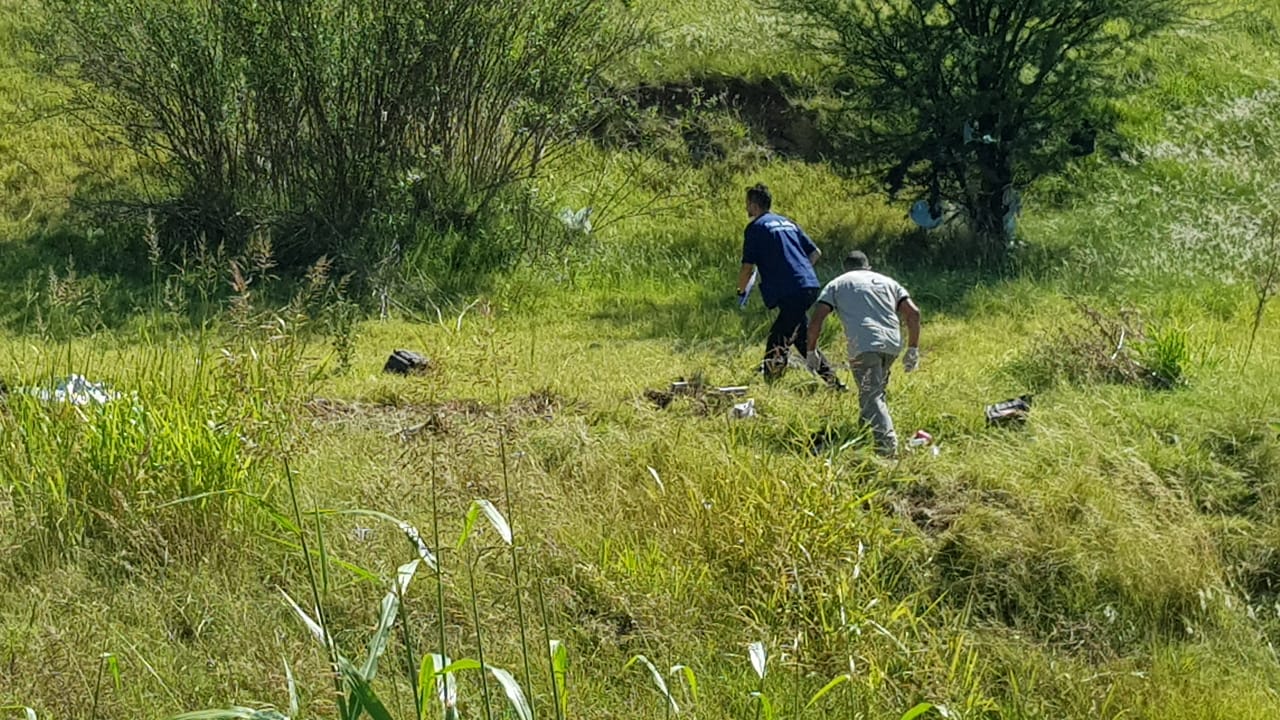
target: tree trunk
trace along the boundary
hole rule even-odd
[[[1010,233],[1006,230],[1005,217],[1009,210],[1009,204],[1006,200],[1013,181],[1013,160],[1011,148],[1015,139],[1016,129],[1009,127],[1010,117],[1005,111],[1009,95],[1004,85],[1007,80],[1000,70],[1001,64],[994,57],[985,57],[979,63],[977,81],[979,99],[986,104],[986,111],[978,117],[976,156],[979,174],[976,197],[971,197],[972,219],[981,261],[997,263],[1003,261],[1010,247]]]
[[[980,176],[977,193],[971,208],[973,227],[979,242],[979,250],[984,261],[999,262],[1004,260],[1010,248],[1013,237],[1005,220],[1011,209],[1009,197],[1013,188],[1012,157],[997,144],[982,146],[978,153]]]

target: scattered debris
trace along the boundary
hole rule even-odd
[[[430,360],[419,353],[403,349],[396,349],[390,356],[384,366],[383,372],[404,375],[424,373],[430,369]]]
[[[702,391],[702,385],[701,381],[696,379],[692,381],[681,380],[671,383],[670,390],[671,394],[676,395],[699,395]]]
[[[922,429],[917,431],[910,441],[908,443],[909,447],[915,448],[928,446],[933,442],[933,438],[931,434]]]
[[[558,217],[567,230],[580,233],[584,235],[590,235],[593,228],[591,217],[594,207],[588,206],[575,211],[567,207],[561,209]]]
[[[749,386],[715,386],[707,384],[700,376],[689,379],[681,378],[671,383],[668,390],[646,389],[642,396],[659,409],[666,409],[679,397],[689,398],[698,414],[707,415],[717,407],[728,407],[734,399],[744,397],[749,390]]]
[[[928,448],[932,456],[937,457],[941,454],[941,448],[937,443],[935,445],[933,435],[922,429],[917,431],[907,444],[909,449],[914,450]]]
[[[1028,394],[1017,398],[1000,402],[986,407],[985,413],[988,426],[1004,426],[1021,424],[1025,422],[1031,409],[1032,395]]]
[[[908,216],[916,225],[924,229],[929,230],[939,227],[949,218],[941,202],[936,202],[923,198],[916,201],[911,207]],[[955,214],[954,209],[950,215]]]
[[[73,374],[49,387],[26,388],[22,391],[44,402],[68,403],[76,406],[103,405],[121,399],[121,394],[110,390],[102,383],[95,383],[78,374]]]
[[[664,484],[657,470],[651,466],[647,466],[648,471],[655,482],[660,492],[665,493],[666,489]]]
[[[665,409],[671,404],[674,399],[674,393],[651,389],[647,389],[644,393],[644,397],[655,405],[659,409]]]
[[[757,416],[754,399],[749,399],[743,403],[734,404],[730,412],[733,419],[743,419],[752,418]]]

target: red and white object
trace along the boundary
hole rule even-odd
[[[933,443],[933,436],[924,430],[918,430],[913,437],[908,443],[910,447],[924,447]]]

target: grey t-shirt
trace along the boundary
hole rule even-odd
[[[900,303],[909,298],[908,292],[894,279],[870,270],[857,270],[848,272],[827,283],[817,301],[831,306],[841,319],[848,343],[848,355],[851,360],[861,353],[876,352],[897,355],[902,351],[902,338],[897,310]]]

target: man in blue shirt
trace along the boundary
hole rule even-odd
[[[780,377],[786,369],[790,346],[794,345],[801,355],[807,357],[808,311],[817,299],[820,286],[813,266],[822,254],[808,236],[790,219],[771,212],[772,196],[766,185],[758,184],[746,190],[746,209],[751,221],[745,229],[741,269],[738,281],[738,299],[744,298],[753,271],[758,271],[761,296],[767,308],[779,311],[770,331],[763,368],[767,380]],[[830,366],[819,356],[815,369],[833,388],[843,388]]]

